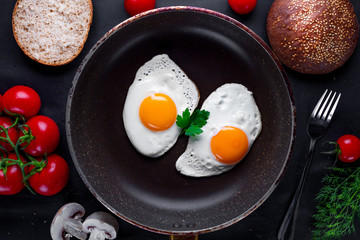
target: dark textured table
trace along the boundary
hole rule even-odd
[[[69,202],[78,202],[84,206],[88,214],[99,210],[107,211],[89,191],[80,178],[72,162],[67,145],[65,133],[65,112],[68,91],[77,68],[86,54],[97,41],[101,37],[114,26],[129,17],[123,7],[123,0],[93,0],[94,10],[94,17],[89,36],[83,51],[74,61],[67,65],[58,67],[48,67],[36,63],[25,56],[17,45],[12,34],[11,18],[15,0],[2,1],[0,20],[0,93],[2,94],[10,87],[16,85],[27,85],[34,88],[39,94],[43,102],[40,114],[46,115],[54,119],[59,126],[61,133],[60,144],[56,152],[64,157],[70,165],[70,179],[68,185],[59,194],[49,197],[34,195],[25,190],[16,195],[10,196],[0,196],[0,240],[41,240],[50,239],[50,225],[54,215],[61,206]],[[230,239],[254,240],[259,239],[275,239],[280,224],[288,205],[297,185],[307,153],[309,140],[306,134],[306,123],[315,103],[326,88],[342,92],[342,97],[331,125],[325,137],[320,141],[315,150],[314,159],[310,174],[311,181],[306,184],[300,208],[299,216],[296,226],[295,239],[311,239],[311,232],[315,202],[314,198],[321,186],[321,180],[326,172],[326,168],[332,165],[334,159],[320,154],[321,142],[333,140],[346,133],[354,134],[360,137],[360,102],[359,98],[360,82],[360,50],[359,45],[352,56],[344,66],[330,74],[317,76],[300,74],[285,68],[294,93],[297,113],[296,119],[297,123],[296,138],[291,160],[281,182],[271,196],[252,214],[239,222],[222,230],[201,235],[199,239],[210,240],[221,239],[225,240]],[[157,7],[176,5],[186,5],[206,8],[220,12],[230,16],[244,24],[260,36],[268,44],[265,26],[267,13],[272,3],[272,0],[259,0],[255,9],[251,14],[244,16],[238,15],[231,10],[226,0],[157,0]],[[140,229],[118,218],[120,227],[117,239],[137,240],[158,239],[167,239],[168,237]],[[359,20],[360,12],[360,1],[351,0]],[[347,237],[349,239],[360,239],[360,234]]]

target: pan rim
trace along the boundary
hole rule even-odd
[[[73,162],[81,178],[87,187],[99,202],[121,219],[138,227],[156,233],[169,235],[178,234],[187,234],[185,235],[200,234],[210,232],[222,229],[240,221],[254,211],[268,198],[278,185],[284,174],[289,162],[295,140],[296,124],[296,111],[294,98],[290,83],[280,62],[269,46],[256,34],[250,29],[238,21],[226,15],[213,10],[203,8],[186,6],[172,6],[159,8],[138,14],[123,21],[111,29],[99,39],[87,54],[81,63],[76,72],[69,91],[67,100],[65,122],[67,142]],[[72,98],[82,71],[95,52],[108,38],[119,30],[135,21],[145,17],[165,12],[171,12],[174,11],[187,11],[211,15],[226,21],[240,28],[251,36],[256,42],[260,44],[269,55],[278,69],[286,86],[289,99],[290,99],[290,109],[292,113],[292,130],[291,139],[287,153],[285,163],[276,178],[276,180],[262,197],[250,208],[237,217],[230,220],[219,225],[203,229],[193,230],[166,230],[144,225],[121,214],[115,209],[107,204],[105,200],[100,196],[98,195],[89,182],[80,167],[73,146],[71,135],[70,114],[72,102]]]

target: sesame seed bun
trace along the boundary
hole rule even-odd
[[[89,32],[93,14],[93,8],[91,0],[18,0],[15,5],[13,12],[12,21],[13,33],[17,43],[24,53],[32,59],[42,64],[56,66],[66,64],[72,61],[80,53],[83,48]]]
[[[326,74],[342,66],[352,54],[357,44],[359,33],[359,24],[355,15],[352,4],[347,0],[275,0],[272,5],[269,11],[267,21],[267,32],[270,44],[280,61],[285,65],[298,72],[310,74]]]

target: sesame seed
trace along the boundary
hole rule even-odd
[[[289,16],[290,24],[285,24],[285,18],[277,17],[276,22],[282,23],[282,26],[290,31],[289,35],[283,39],[282,46],[292,50],[301,50],[304,58],[316,63],[325,62],[329,64],[335,64],[341,61],[346,56],[348,49],[352,47],[349,41],[356,35],[357,23],[356,18],[351,5],[347,0],[291,0],[287,8],[291,10],[291,15]],[[301,32],[301,34],[294,38],[292,31]],[[293,59],[297,55],[292,55]]]

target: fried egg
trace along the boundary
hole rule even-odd
[[[197,136],[189,138],[189,142],[185,151],[178,159],[176,163],[176,169],[181,173],[188,176],[197,177],[201,177],[217,175],[230,170],[246,156],[262,128],[261,115],[252,94],[247,88],[240,84],[234,83],[228,83],[220,87],[210,94],[203,104],[201,109],[203,109],[210,112],[209,118],[206,125],[202,128],[203,132]]]
[[[139,68],[136,74],[135,79],[131,86],[129,87],[123,110],[123,119],[125,130],[130,141],[137,151],[146,156],[153,157],[159,157],[171,148],[176,142],[181,130],[175,123],[177,115],[182,113],[187,107],[192,113],[196,107],[199,101],[199,93],[197,87],[179,67],[165,53],[154,57]]]

